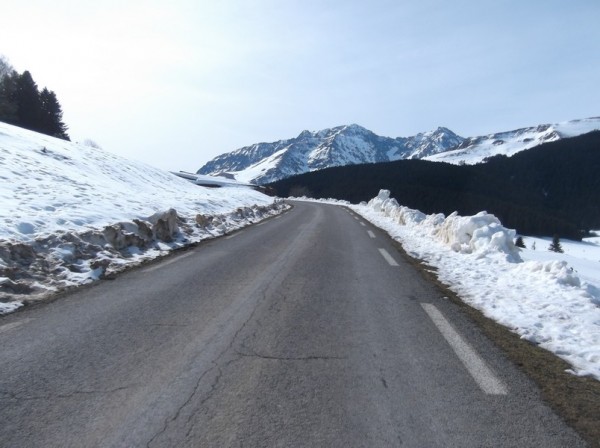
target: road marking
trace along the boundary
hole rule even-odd
[[[25,318],[25,319],[0,326],[0,333],[2,333],[18,327],[34,319],[30,318]]]
[[[280,214],[278,215],[273,219],[280,219],[282,215]]]
[[[225,239],[229,239],[233,238],[237,236],[241,233],[243,232],[239,231],[233,234],[231,234],[225,237]]]
[[[485,362],[477,353],[456,331],[437,308],[433,304],[425,303],[421,303],[421,305],[468,371],[484,393],[492,395],[506,395],[508,391],[507,387],[503,383],[486,364]]]
[[[394,259],[385,249],[381,248],[378,249],[381,254],[388,263],[389,265],[394,266],[399,266],[397,262]]]
[[[256,224],[256,226],[260,226],[265,224],[266,222],[266,220],[264,220]]]
[[[194,254],[193,252],[189,252],[187,253],[182,255],[171,259],[162,263],[160,263],[154,266],[152,266],[143,270],[144,273],[152,272],[159,269],[188,257]]]
[[[354,219],[358,220],[360,219],[356,216],[354,216]]]
[[[367,232],[369,236],[369,237],[374,239],[375,238],[375,234],[370,230],[367,231]]]
[[[363,222],[360,222],[360,225],[365,226],[367,225]]]

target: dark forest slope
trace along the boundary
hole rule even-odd
[[[381,188],[389,189],[399,203],[429,213],[449,213],[456,211],[466,216],[484,210],[494,214],[508,227],[516,228],[521,234],[548,235],[558,234],[563,237],[580,238],[583,232],[600,228],[600,130],[581,136],[545,144],[510,157],[496,156],[484,163],[470,166],[461,166],[417,160],[405,160],[387,163],[356,165],[326,169],[289,178],[271,184],[279,196],[306,194],[316,198],[330,198],[345,199],[355,203],[368,200],[376,195]]]

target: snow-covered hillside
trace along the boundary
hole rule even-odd
[[[233,174],[238,181],[262,184],[299,174],[330,167],[364,163],[376,163],[411,158],[419,158],[445,151],[459,144],[463,139],[446,128],[439,128],[433,131],[406,138],[392,138],[379,136],[360,126],[354,124],[314,132],[304,131],[297,137],[272,143],[257,143],[217,157],[199,169],[197,173],[217,175],[224,173]]]
[[[187,241],[197,241],[258,220],[281,209],[273,199],[251,189],[242,187],[205,188],[145,164],[128,160],[98,149],[61,140],[5,124],[0,122],[0,266],[0,302],[18,299],[21,294],[41,294],[63,287],[89,281],[129,263],[158,255]],[[0,313],[17,305],[0,304]]]
[[[484,136],[468,138],[452,150],[424,157],[425,160],[435,161],[456,164],[473,164],[483,162],[486,158],[498,155],[511,156],[521,151],[532,148],[541,144],[565,138],[573,137],[600,129],[600,117],[576,120],[552,124],[547,124]]]

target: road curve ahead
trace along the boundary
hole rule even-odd
[[[343,207],[299,202],[285,215],[134,270],[49,303],[0,318],[0,447],[394,447],[577,447],[586,445],[541,401],[538,390],[433,286],[429,284],[400,255],[386,235]]]

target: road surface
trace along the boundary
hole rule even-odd
[[[5,447],[262,447],[574,447],[586,445],[541,400],[538,391],[462,313],[402,258],[386,235],[343,207],[297,202],[292,212],[133,270],[48,303],[0,319],[0,446]]]

